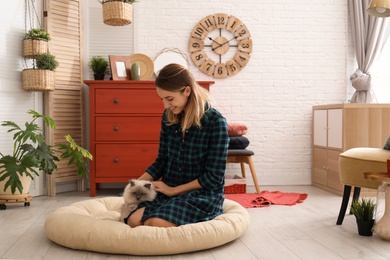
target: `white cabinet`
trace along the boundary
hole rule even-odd
[[[313,110],[313,141],[314,145],[326,147],[331,147],[341,149],[342,147],[342,109],[324,109],[320,110]]]
[[[390,104],[336,104],[332,105],[314,106],[313,111],[312,142],[313,140],[312,155],[312,184],[317,187],[341,195],[343,191],[343,186],[340,182],[339,178],[338,161],[340,153],[354,147],[373,147],[382,148],[390,134]]]

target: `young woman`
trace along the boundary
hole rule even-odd
[[[154,187],[158,194],[154,201],[141,203],[138,207],[125,221],[129,226],[134,227],[141,225],[165,227],[170,227],[210,220],[221,214],[224,197],[224,178],[226,167],[227,150],[229,141],[226,120],[219,112],[212,107],[208,91],[198,85],[189,71],[181,65],[175,64],[169,64],[160,71],[156,79],[156,91],[163,102],[165,109],[162,119],[158,157],[154,162],[139,179],[146,180],[162,180],[153,182]]]

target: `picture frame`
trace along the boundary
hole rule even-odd
[[[111,72],[112,78],[114,80],[130,80],[130,66],[131,68],[130,60],[130,56],[125,56],[109,55],[109,59]]]

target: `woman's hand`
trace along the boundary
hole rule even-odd
[[[176,195],[174,189],[174,187],[171,187],[160,181],[156,182],[153,182],[153,185],[156,192],[159,192],[169,197],[172,197]]]

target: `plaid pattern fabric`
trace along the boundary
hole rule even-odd
[[[229,142],[226,120],[218,111],[212,108],[204,116],[201,121],[202,128],[193,127],[187,130],[183,139],[180,125],[174,125],[168,126],[165,114],[163,116],[160,137],[160,143],[158,157],[154,163],[146,170],[155,180],[162,178],[163,182],[172,187],[187,183],[197,179],[203,189],[193,191],[173,197],[168,197],[159,193],[156,199],[152,202],[147,202],[143,203],[138,207],[146,207],[144,213],[142,220],[143,221],[151,217],[158,217],[180,225],[209,220],[222,213],[222,206],[224,198],[224,178],[226,167],[227,150]]]

